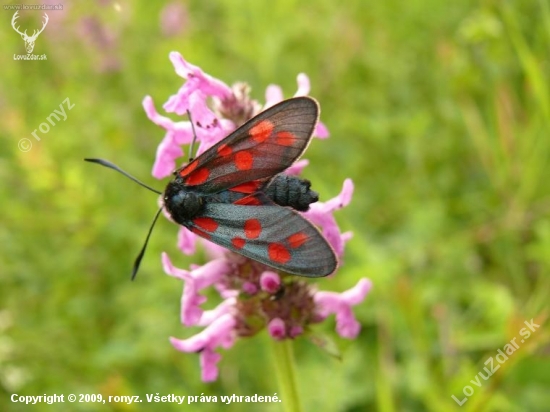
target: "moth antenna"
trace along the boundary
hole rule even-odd
[[[162,210],[162,206],[157,212],[154,218],[150,227],[146,238],[142,248],[135,260],[131,276],[131,280],[134,280],[136,276],[139,269],[140,264],[145,252],[151,234],[154,226]]]
[[[149,186],[123,170],[114,164],[106,160],[102,159],[89,158],[85,158],[84,160],[92,163],[96,163],[101,165],[112,169],[117,171],[142,186],[153,192],[159,194],[163,193]]]
[[[189,152],[189,164],[194,158],[192,155],[194,150],[194,146],[197,138],[196,132],[190,111],[188,110],[187,109],[187,114],[189,118],[189,122],[190,121],[193,134],[193,140],[192,140]]]

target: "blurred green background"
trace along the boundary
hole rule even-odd
[[[360,277],[370,277],[375,286],[363,304],[354,308],[363,330],[356,341],[336,340],[344,357],[338,362],[304,339],[296,341],[299,389],[304,411],[550,411],[550,335],[546,325],[550,279],[550,163],[550,4],[544,0],[443,2],[439,0],[382,1],[242,1],[238,0],[161,2],[106,1],[65,3],[62,11],[49,11],[50,23],[37,39],[34,54],[47,54],[47,61],[14,61],[13,54],[25,54],[24,43],[9,25],[14,11],[1,9],[0,45],[0,202],[2,206],[0,233],[0,411],[105,411],[175,410],[280,411],[282,404],[122,404],[96,405],[83,403],[29,406],[9,402],[12,392],[25,395],[84,393],[104,395],[244,395],[281,393],[273,377],[270,345],[265,335],[241,341],[223,354],[218,382],[202,384],[197,356],[174,351],[167,337],[187,337],[199,331],[179,325],[180,282],[163,274],[159,253],[167,251],[179,267],[205,261],[201,254],[187,258],[176,251],[177,227],[163,219],[157,224],[137,282],[129,282],[129,271],[156,209],[156,196],[109,170],[82,162],[83,157],[105,157],[161,190],[165,184],[150,177],[155,151],[165,132],[147,120],[140,103],[145,95],[153,96],[158,109],[182,84],[167,57],[172,50],[224,82],[248,81],[254,97],[263,102],[266,85],[281,84],[288,98],[296,91],[295,75],[306,72],[332,138],[313,142],[305,157],[312,161],[304,172],[325,200],[337,194],[345,177],[354,179],[356,190],[351,205],[336,214],[343,229],[355,232],[336,278],[317,280],[320,289],[342,291],[354,285]],[[480,388],[472,383],[488,358],[497,354],[532,318],[540,326]],[[74,107],[65,119],[35,140],[31,134],[67,97]],[[20,11],[20,29],[40,27],[41,11]],[[475,391],[461,407],[451,398],[463,399],[466,384]],[[17,148],[19,140],[29,138],[33,148],[25,153]],[[334,336],[332,318],[316,329]]]

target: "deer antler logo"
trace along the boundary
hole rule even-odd
[[[43,31],[47,24],[49,20],[48,14],[44,13],[45,19],[42,28],[38,31],[34,30],[32,37],[27,35],[26,30],[22,33],[19,29],[20,28],[15,26],[18,15],[18,11],[16,11],[12,19],[12,26],[16,32],[20,34],[23,39],[25,43],[25,47],[28,54],[32,53],[34,48],[35,42],[39,34]]]

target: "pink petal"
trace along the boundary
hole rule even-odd
[[[235,305],[237,301],[236,296],[225,299],[221,302],[217,307],[211,310],[204,311],[197,325],[198,326],[206,326],[210,324],[219,318],[226,314],[231,314],[234,309]]]
[[[211,76],[204,73],[200,68],[189,63],[177,52],[170,52],[169,57],[178,75],[188,80],[186,84],[191,83],[195,89],[199,89],[204,93],[211,96],[216,96],[222,99],[227,98],[232,95],[231,88],[221,81]]]
[[[172,52],[169,54],[169,58],[173,65],[177,74],[181,77],[185,79],[190,79],[188,78],[195,75],[200,76],[203,74],[202,70],[198,67],[189,63],[184,59],[180,53],[176,52]]]
[[[205,99],[207,98],[201,92],[190,89],[187,83],[179,89],[176,94],[170,96],[163,106],[164,110],[169,113],[186,113],[189,108],[189,100],[192,93],[200,94]]]
[[[369,279],[363,278],[354,287],[342,293],[328,292],[317,292],[314,296],[317,314],[321,320],[325,318],[332,313],[336,314],[337,332],[344,338],[352,339],[356,337],[360,330],[360,325],[355,318],[353,313],[351,307],[362,302],[372,287],[372,283]]]
[[[181,226],[178,232],[178,239],[177,243],[178,247],[184,254],[189,255],[193,255],[196,250],[196,244],[197,236],[186,228]]]
[[[264,271],[260,277],[260,286],[262,290],[272,294],[276,293],[280,288],[281,280],[278,274],[272,271]]]
[[[359,333],[361,328],[360,323],[356,320],[350,307],[343,306],[336,314],[336,328],[337,332],[341,337],[349,339],[355,339]]]
[[[241,287],[243,292],[244,292],[249,295],[254,295],[258,292],[258,288],[255,283],[250,282],[246,281],[248,282],[244,282]]]
[[[286,331],[285,324],[283,320],[279,318],[273,318],[268,324],[268,331],[271,337],[272,336],[275,340],[280,340],[286,337]]]
[[[296,162],[288,168],[286,169],[284,173],[288,175],[297,175],[301,174],[302,170],[309,164],[309,160],[305,159],[301,159]]]
[[[204,247],[205,250],[209,257],[213,259],[218,258],[224,257],[227,252],[227,249],[214,243],[203,238],[196,238],[199,239]]]
[[[151,96],[147,96],[142,100],[142,105],[145,111],[148,118],[154,123],[168,130],[173,130],[174,122],[170,119],[166,117],[159,114],[155,108],[153,100]]]
[[[181,269],[175,268],[172,264],[167,254],[163,252],[162,257],[163,267],[166,273],[175,277],[185,280],[181,302],[181,323],[187,326],[195,325],[200,321],[203,311],[200,306],[206,301],[206,297],[199,295],[199,291],[214,284],[231,269],[231,264],[227,261],[223,259],[214,260],[196,268],[189,272]]]
[[[291,327],[289,333],[289,337],[294,338],[302,334],[303,332],[303,327],[298,325],[296,325]]]
[[[324,236],[334,249],[337,255],[341,257],[344,249],[344,244],[350,237],[350,233],[343,236],[340,231],[332,212],[346,206],[350,203],[353,192],[353,183],[351,179],[346,179],[343,184],[343,188],[340,194],[334,198],[326,202],[317,202],[310,205],[310,209],[306,212],[304,212],[304,216],[316,225],[321,227]]]
[[[152,172],[153,176],[158,179],[161,179],[170,175],[176,168],[176,159],[184,155],[184,153],[180,146],[174,142],[172,134],[168,132],[164,140],[160,144],[157,149],[156,157]]]
[[[323,203],[318,202],[310,205],[310,209],[306,212],[303,213],[306,218],[316,225],[321,227],[322,234],[326,239],[340,258],[343,254],[344,246],[340,232],[340,230],[334,217],[330,212],[325,212]]]
[[[284,99],[282,90],[280,86],[276,85],[269,85],[266,90],[265,96],[266,102],[263,107],[263,111],[264,110],[280,102]]]
[[[349,231],[341,234],[341,239],[344,244],[348,242],[352,237],[353,239],[353,232]]]
[[[171,337],[170,340],[173,346],[178,350],[185,352],[195,352],[202,351],[208,348],[213,349],[218,346],[223,342],[226,342],[228,335],[232,338],[236,322],[232,315],[228,314],[224,314],[213,322],[200,332],[190,338],[182,340]]]
[[[178,268],[173,265],[167,253],[163,252],[161,255],[161,260],[164,272],[169,275],[175,277],[179,279],[184,280],[188,279],[190,275],[189,271]]]
[[[160,25],[163,35],[170,37],[180,34],[187,25],[188,21],[188,14],[187,10],[183,4],[176,2],[171,2],[162,9],[160,13]]]
[[[298,74],[297,79],[298,89],[294,95],[295,97],[302,96],[307,96],[309,93],[311,88],[310,87],[310,82],[309,78],[306,74],[302,73]]]
[[[314,131],[313,135],[321,139],[325,139],[329,137],[330,134],[327,128],[323,123],[319,121],[316,126]]]
[[[201,140],[201,132],[203,128],[214,127],[218,122],[217,118],[207,105],[205,97],[202,93],[194,93],[190,95],[188,100],[189,106],[188,110],[191,112],[192,120],[196,127],[197,139]],[[179,113],[175,112],[178,114],[183,115],[187,114],[187,112]]]
[[[201,374],[201,378],[203,382],[212,382],[217,380],[218,375],[218,371],[217,364],[221,359],[221,355],[213,351],[207,349],[202,351],[200,355],[200,363],[202,372]]]
[[[322,231],[323,235],[331,245],[336,253],[338,257],[342,257],[344,252],[344,244],[341,237],[340,230],[333,216],[330,216],[331,219],[326,219],[322,225]]]
[[[196,352],[200,351],[200,360],[202,372],[202,380],[206,382],[216,380],[218,375],[217,364],[222,357],[213,350],[220,345],[225,348],[229,348],[234,342],[234,329],[236,322],[232,315],[228,314],[224,314],[213,322],[201,332],[187,339],[182,340],[171,337],[170,341],[176,349],[185,352]]]
[[[190,274],[193,280],[196,284],[198,289],[203,289],[211,286],[217,282],[226,274],[232,270],[232,263],[224,259],[218,259],[207,262],[207,263],[192,270]]]
[[[351,201],[352,196],[354,191],[354,186],[352,180],[348,178],[344,181],[343,185],[342,190],[339,195],[325,203],[324,210],[327,212],[337,210],[342,208],[348,205]]]
[[[356,305],[362,302],[365,298],[372,288],[372,280],[365,278],[361,278],[355,286],[342,293],[341,297],[343,301],[350,305]]]
[[[196,325],[199,322],[203,315],[203,310],[200,306],[206,302],[207,298],[199,293],[203,288],[200,287],[199,282],[196,282],[194,278],[188,277],[184,284],[181,300],[180,318],[183,325],[188,326]]]

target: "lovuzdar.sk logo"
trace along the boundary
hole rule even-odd
[[[23,32],[20,31],[19,26],[16,26],[16,21],[18,17],[18,11],[16,11],[12,18],[11,24],[14,30],[19,34],[20,34],[25,43],[25,47],[28,55],[14,55],[14,60],[46,60],[46,54],[40,55],[36,55],[32,54],[35,44],[36,40],[45,28],[48,23],[49,19],[48,15],[44,12],[44,19],[43,24],[40,30],[34,30],[32,35],[28,35],[26,30]]]

